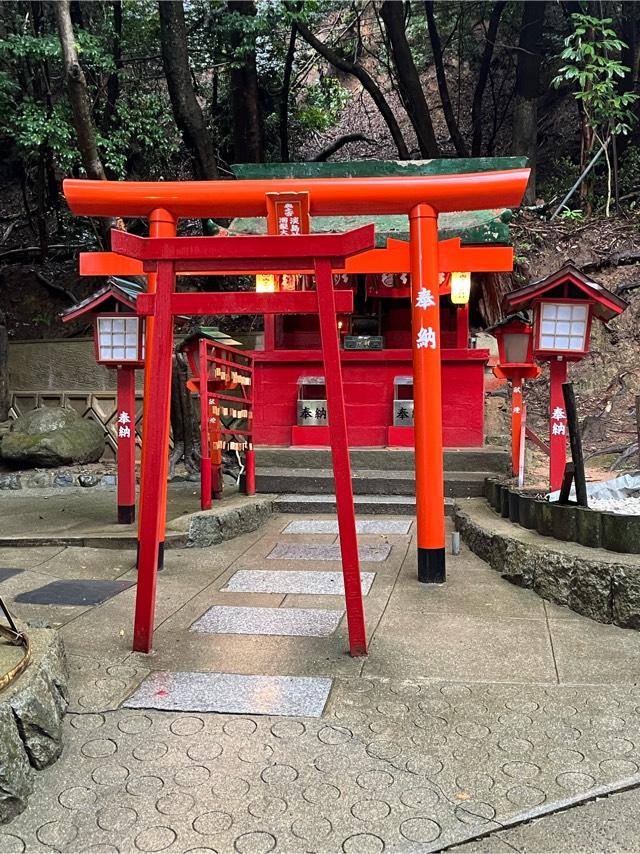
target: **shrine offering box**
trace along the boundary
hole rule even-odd
[[[324,376],[307,376],[299,378],[298,383],[297,416],[297,426],[328,426],[326,390]]]
[[[393,425],[398,427],[407,426],[414,427],[413,377],[409,376],[396,376],[394,379],[393,412]]]

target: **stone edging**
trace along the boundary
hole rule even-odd
[[[31,472],[11,472],[0,475],[0,490],[16,491],[26,489],[62,489],[73,487],[93,488],[99,486],[103,488],[114,489],[117,484],[117,475],[109,473],[75,472],[55,469],[51,470],[35,470]]]
[[[493,508],[504,517],[528,529],[534,529],[544,536],[552,537],[567,542],[575,542],[590,548],[603,548],[610,551],[631,554],[640,554],[640,516],[620,514],[586,508],[575,505],[562,505],[550,502],[538,496],[504,483],[494,478],[486,478],[485,483],[485,496]]]
[[[464,510],[456,508],[454,522],[464,541],[474,553],[508,580],[520,586],[532,589],[540,596],[599,622],[612,623],[625,628],[640,629],[640,560],[635,556],[617,555],[575,544],[549,541],[537,533],[519,528],[492,511],[483,499],[472,499],[464,503]]]
[[[68,705],[67,668],[63,645],[57,631],[49,629],[28,629],[32,650],[32,661],[24,672],[0,694],[0,824],[9,821],[27,807],[27,800],[33,789],[33,770],[45,768],[57,760],[62,750],[62,719]]]
[[[200,548],[211,546],[255,530],[262,526],[273,512],[273,497],[247,497],[243,496],[222,511],[216,508],[206,511],[202,511],[176,519],[168,526],[168,530],[185,532],[187,539],[186,546]]]

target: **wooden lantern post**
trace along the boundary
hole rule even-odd
[[[549,475],[550,491],[557,491],[561,487],[566,464],[567,418],[562,387],[567,380],[567,363],[581,361],[589,353],[591,325],[594,317],[605,322],[620,314],[628,305],[625,301],[582,273],[572,263],[568,263],[550,276],[507,294],[504,299],[504,307],[508,310],[533,310],[533,356],[540,361],[548,361],[550,372],[549,435],[550,456]]]

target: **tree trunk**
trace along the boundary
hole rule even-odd
[[[465,142],[460,132],[459,126],[453,111],[445,70],[442,48],[434,12],[434,0],[425,0],[424,4],[428,29],[436,73],[440,98],[446,123],[456,152],[459,157],[468,157],[469,153]]]
[[[9,416],[10,399],[8,375],[8,338],[4,313],[0,312],[0,421],[6,421]]]
[[[248,162],[259,163],[264,161],[264,127],[257,74],[255,49],[244,52],[242,61],[239,67],[232,67],[230,75],[230,87],[232,120],[233,150],[235,162]],[[227,0],[227,10],[241,16],[256,16],[256,9],[252,0]],[[245,24],[240,17],[231,40],[233,49],[240,47],[244,39]]]
[[[186,27],[182,0],[160,0],[159,8],[161,31],[161,49],[163,66],[175,120],[186,146],[193,158],[193,166],[195,177],[202,180],[209,180],[217,178],[217,166],[213,143],[206,126],[200,105],[196,97],[189,66]]]
[[[477,82],[472,103],[472,156],[480,156],[482,149],[482,104],[484,92],[489,75],[500,18],[506,5],[506,0],[499,0],[494,4],[490,17],[486,37],[485,45],[479,69]]]
[[[297,33],[297,26],[295,20],[291,26],[290,38],[285,62],[282,87],[280,99],[280,124],[279,122],[281,162],[289,162],[290,157],[289,148],[289,127],[288,123],[289,109],[289,100],[292,70],[295,53],[295,48]]]
[[[303,38],[325,59],[336,68],[355,77],[367,92],[375,103],[389,129],[390,133],[398,151],[400,159],[410,159],[410,153],[396,119],[389,105],[380,89],[369,74],[362,66],[343,57],[329,46],[317,38],[302,21],[297,21],[297,28]]]
[[[122,0],[112,0],[113,24],[113,37],[112,52],[115,69],[109,75],[106,87],[106,102],[102,125],[105,131],[109,130],[114,119],[117,101],[120,93],[120,72],[122,68],[122,27],[123,23]]]
[[[53,4],[62,50],[67,91],[72,110],[73,123],[76,131],[78,146],[88,178],[96,180],[107,180],[97,148],[95,130],[93,123],[85,75],[79,62],[71,19],[69,0],[59,0]]]
[[[524,198],[525,204],[534,204],[536,197],[536,170],[537,124],[539,88],[539,77],[542,58],[542,39],[545,9],[545,0],[530,0],[524,4],[520,32],[516,77],[511,150],[513,155],[524,155],[528,158],[531,174]]]
[[[413,59],[405,28],[405,3],[394,0],[383,0],[381,13],[391,45],[393,62],[396,70],[400,94],[406,111],[416,134],[421,155],[427,158],[435,158],[439,156],[439,148],[436,140],[429,110],[416,66]]]

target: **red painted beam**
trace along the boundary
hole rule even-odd
[[[373,248],[375,241],[375,228],[373,224],[341,233],[292,236],[269,235],[226,237],[192,237],[146,238],[116,229],[111,230],[112,248],[116,253],[143,261],[178,260],[194,261],[203,260],[209,265],[218,260],[242,260],[270,259],[282,265],[293,259],[305,259],[307,263],[312,259],[323,258],[344,258]]]
[[[262,293],[250,292],[239,292],[176,293],[171,296],[171,314],[177,315],[290,314],[315,314],[319,311],[316,291]],[[353,312],[353,292],[349,290],[335,290],[336,312],[347,314]],[[155,313],[155,295],[143,293],[137,297],[137,313],[146,317]]]
[[[336,215],[407,214],[418,203],[428,203],[440,212],[519,206],[529,178],[529,168],[435,176],[405,176],[366,178],[343,178],[177,182],[145,182],[93,181],[81,179],[64,180],[63,189],[70,208],[75,215],[138,217],[147,217],[153,209],[164,208],[178,217],[240,217],[267,216],[267,193],[308,193],[310,216]]]

